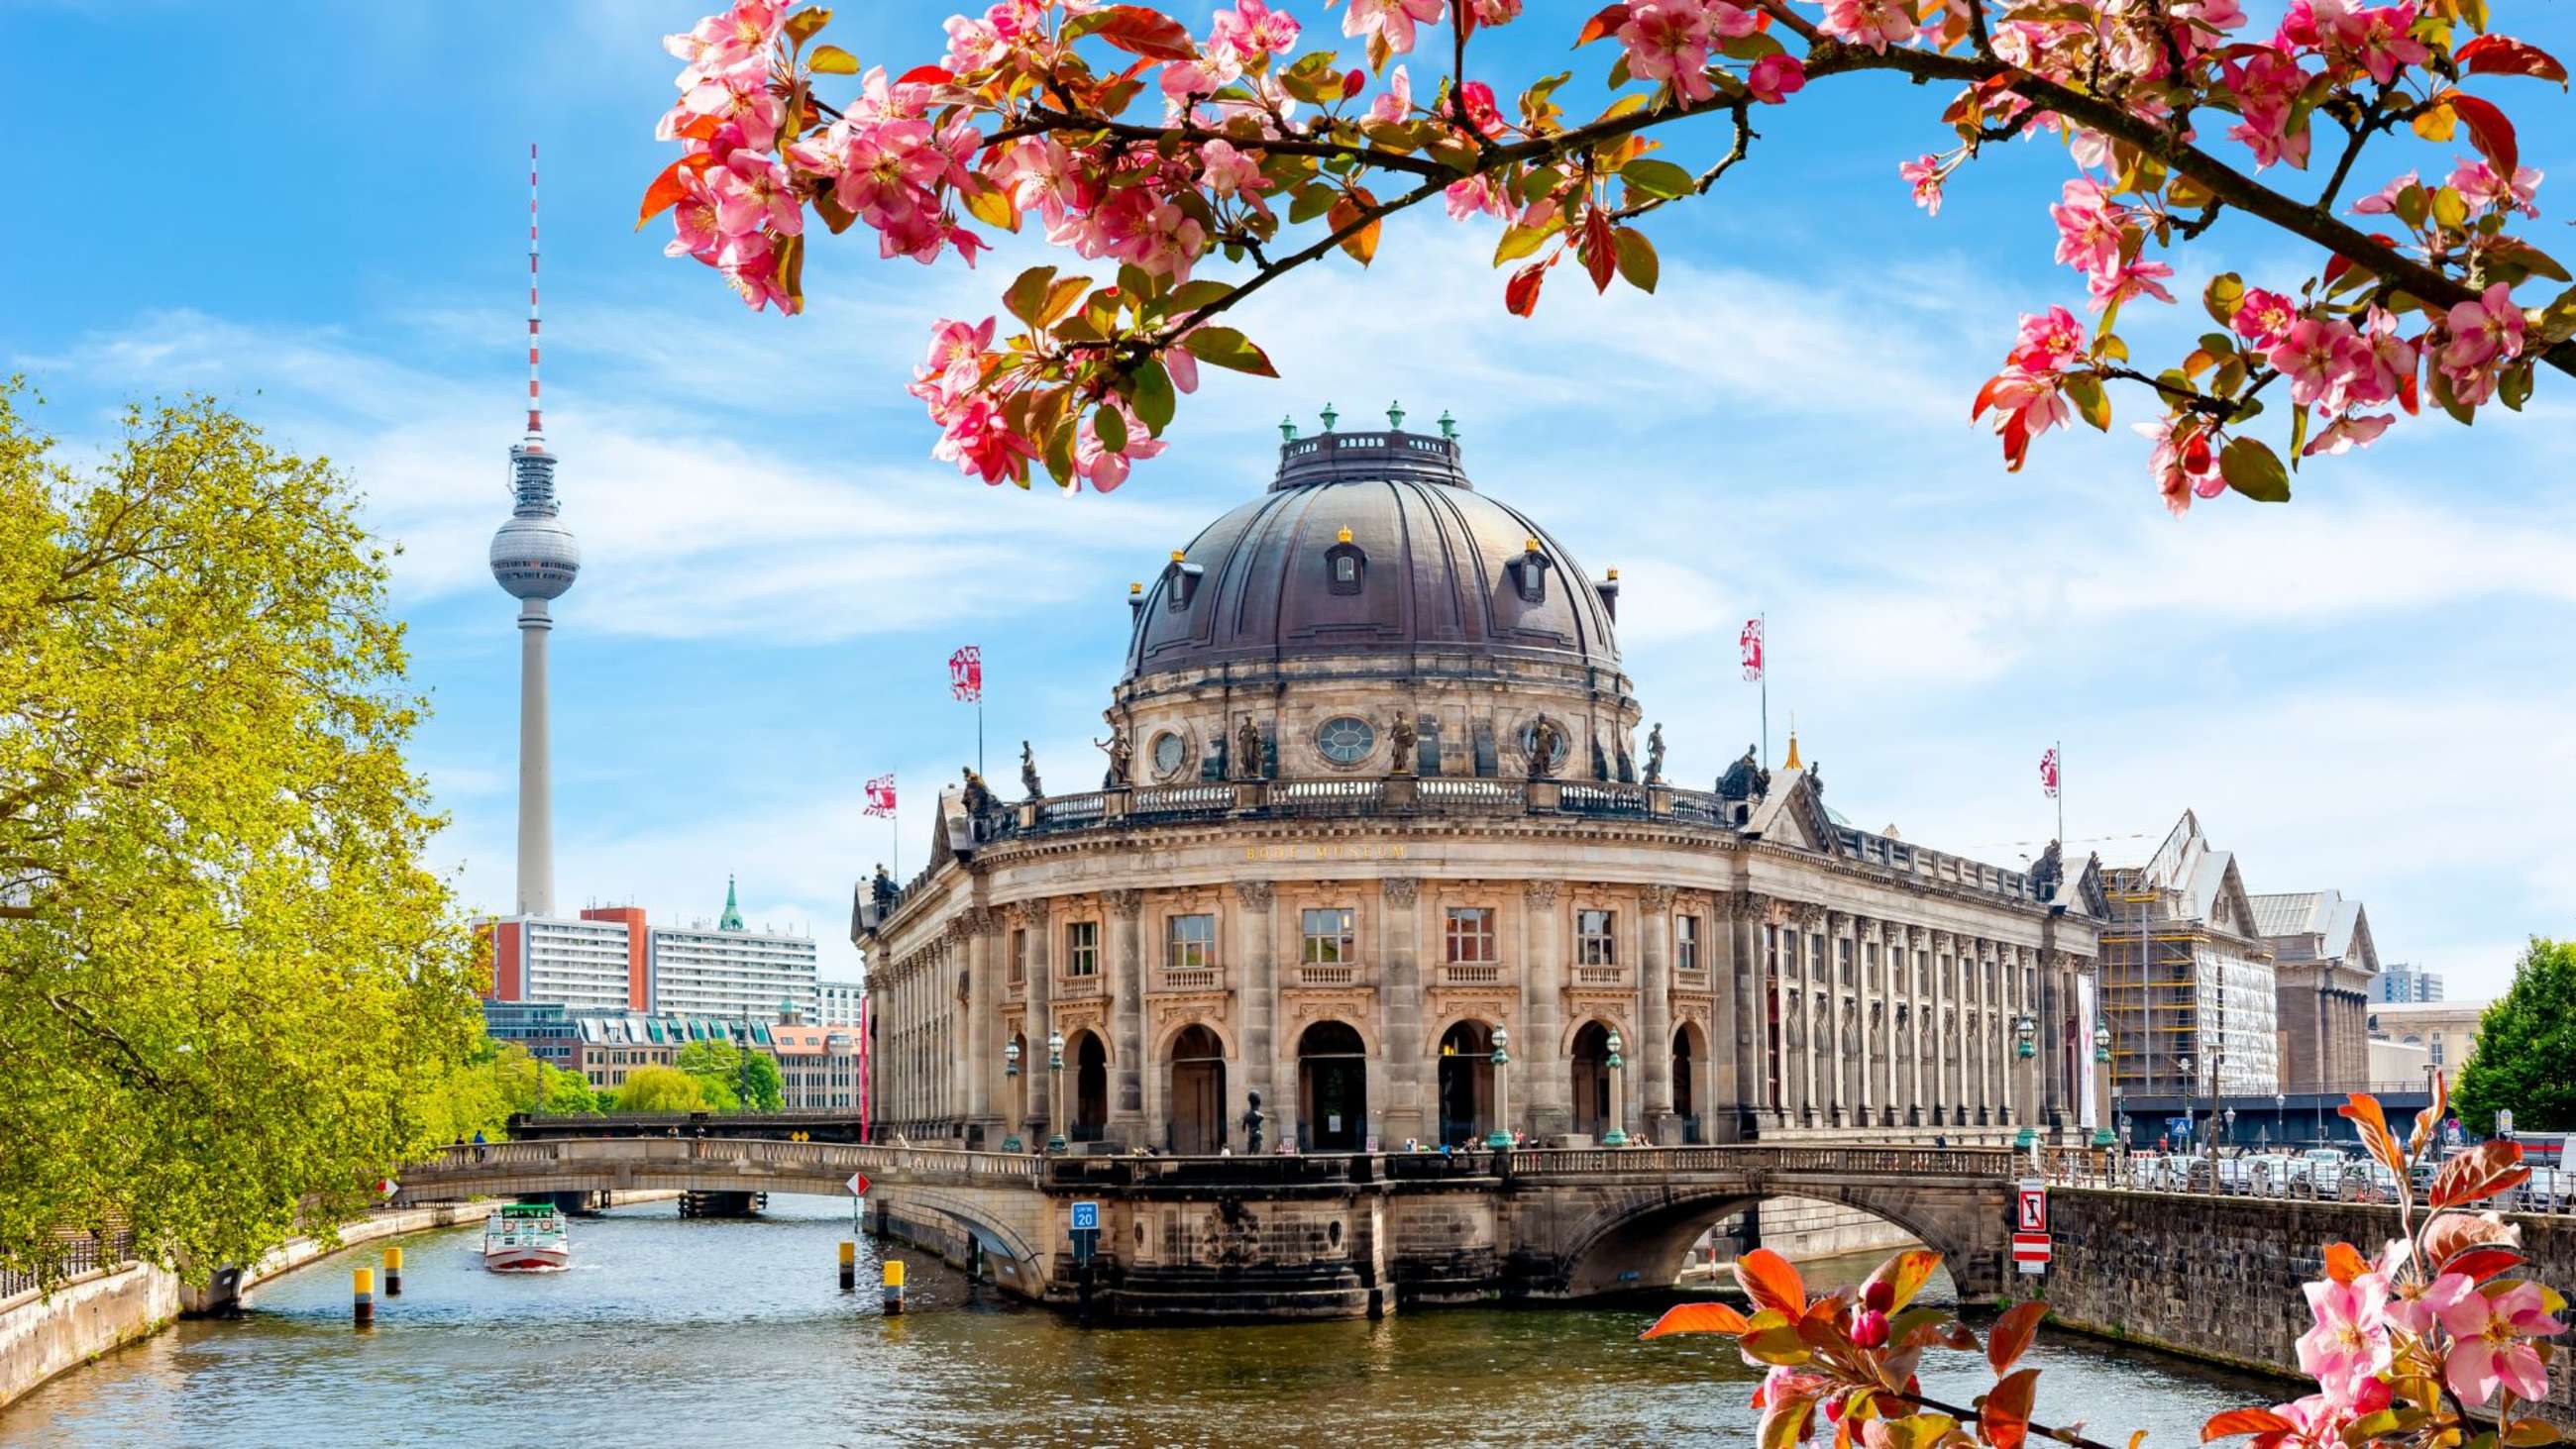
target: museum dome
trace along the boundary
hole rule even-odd
[[[1221,670],[1231,675],[1323,656],[1452,653],[1618,673],[1612,602],[1617,584],[1597,585],[1539,522],[1475,490],[1461,466],[1458,440],[1399,431],[1329,432],[1283,443],[1278,473],[1262,496],[1233,509],[1198,534],[1137,597],[1124,682]]]

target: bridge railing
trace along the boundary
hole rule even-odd
[[[596,1138],[561,1138],[450,1146],[411,1166],[400,1178],[407,1186],[426,1185],[445,1177],[487,1177],[526,1173],[578,1173],[604,1167],[630,1167],[667,1172],[748,1161],[775,1169],[803,1169],[834,1177],[853,1172],[881,1175],[973,1176],[1034,1181],[1043,1161],[1035,1156],[949,1149],[783,1141],[763,1138],[617,1136]]]
[[[2223,1155],[2215,1160],[2199,1155],[2121,1154],[2106,1150],[2051,1149],[2041,1163],[2046,1180],[2056,1185],[2196,1197],[2225,1196],[2315,1202],[2390,1203],[2397,1199],[2395,1176],[2378,1164],[2351,1157],[2333,1161],[2267,1154]],[[2576,1215],[2576,1172],[2542,1166],[2533,1168],[2529,1178],[2486,1204],[2504,1211],[2537,1215]],[[2419,1203],[2430,1186],[2430,1171],[2419,1171],[2413,1189]]]
[[[1509,1154],[1509,1171],[1516,1175],[1615,1173],[1767,1172],[1905,1176],[2004,1178],[2015,1171],[2014,1153],[2008,1148],[1757,1143],[1753,1144],[1658,1148],[1561,1148],[1516,1150]]]

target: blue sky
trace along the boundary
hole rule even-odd
[[[984,489],[926,458],[932,434],[901,386],[935,316],[986,316],[1026,247],[965,271],[881,262],[856,238],[817,251],[806,318],[748,315],[708,273],[631,230],[636,196],[666,156],[649,134],[676,66],[657,45],[696,5],[429,3],[223,7],[0,2],[19,55],[59,57],[16,78],[21,111],[67,128],[19,155],[20,195],[51,200],[0,235],[0,365],[34,376],[57,434],[94,444],[125,399],[215,391],[292,445],[347,465],[401,556],[396,595],[434,711],[416,752],[452,822],[436,861],[479,906],[506,905],[511,879],[516,631],[483,562],[520,413],[521,164],[530,139],[544,146],[548,427],[586,567],[554,634],[559,896],[644,904],[658,920],[713,915],[734,872],[751,922],[813,930],[830,975],[857,971],[844,931],[850,882],[889,852],[887,827],[859,816],[862,780],[899,772],[905,868],[920,861],[932,789],[973,756],[973,711],[947,700],[943,659],[960,642],[985,647],[992,772],[1006,782],[1023,736],[1058,789],[1099,770],[1087,738],[1120,664],[1127,583],[1268,479],[1281,413],[1457,415],[1479,486],[1545,517],[1591,571],[1621,568],[1624,657],[1682,780],[1709,778],[1757,732],[1755,692],[1736,677],[1733,635],[1749,612],[1771,619],[1775,749],[1792,712],[1837,806],[1860,824],[2011,864],[2052,831],[2034,761],[2064,741],[2069,835],[2113,858],[2144,853],[2189,805],[2258,892],[2336,887],[2367,902],[2383,957],[2447,970],[2457,997],[2499,988],[2523,935],[2576,933],[2575,393],[2547,381],[2527,414],[2417,425],[2302,476],[2287,509],[2222,499],[2171,521],[2151,493],[2137,439],[2048,436],[2016,477],[1965,413],[2022,311],[2081,298],[2040,209],[2068,170],[2054,147],[2009,146],[1959,177],[1937,221],[1912,209],[1895,164],[1943,143],[1934,90],[1846,79],[1763,114],[1764,139],[1712,199],[1658,217],[1663,292],[1595,299],[1560,273],[1533,322],[1503,315],[1487,231],[1425,218],[1394,228],[1372,274],[1343,263],[1244,312],[1286,379],[1211,378],[1156,461],[1110,499]],[[2554,247],[2576,168],[2576,104],[2540,81],[2483,82],[2520,119]],[[946,6],[845,5],[830,38],[895,71],[937,56]],[[2299,248],[2231,219],[2180,267],[2287,283],[2314,264]],[[1580,7],[1536,0],[1488,64],[1506,78],[1558,67]],[[2563,9],[2499,4],[2498,27],[2576,54]],[[2205,324],[2189,306],[2125,329],[2142,355]],[[2356,192],[2451,148],[2364,160]],[[149,116],[153,147],[100,144]],[[1674,136],[1682,160],[1723,143],[1707,131]]]

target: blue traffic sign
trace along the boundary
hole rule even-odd
[[[1098,1202],[1084,1201],[1071,1204],[1071,1228],[1076,1231],[1096,1231],[1100,1228]]]

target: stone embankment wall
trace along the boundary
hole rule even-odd
[[[2019,1283],[2050,1303],[2053,1319],[2075,1328],[2225,1363],[2274,1372],[2296,1372],[2295,1339],[2313,1322],[2300,1284],[2323,1277],[2323,1247],[2331,1241],[2348,1241],[2370,1256],[2399,1231],[2396,1210],[2387,1206],[2055,1188],[2049,1194],[2054,1257],[2045,1274]],[[2507,1215],[2521,1225],[2529,1275],[2564,1293],[2576,1294],[2576,1218]],[[2561,1352],[2550,1366],[2550,1418],[2563,1423],[2576,1414],[2576,1383],[2571,1383],[2569,1355]]]
[[[32,1290],[0,1302],[0,1407],[4,1407],[61,1372],[157,1332],[177,1318],[221,1309],[202,1289],[185,1286],[175,1273],[148,1265],[132,1264],[79,1275],[48,1297]],[[241,1275],[239,1288],[243,1291],[349,1246],[479,1219],[489,1210],[484,1204],[443,1203],[383,1211],[342,1227],[337,1247],[313,1238],[297,1238],[279,1247]],[[674,1193],[621,1194],[620,1202],[669,1199]]]

